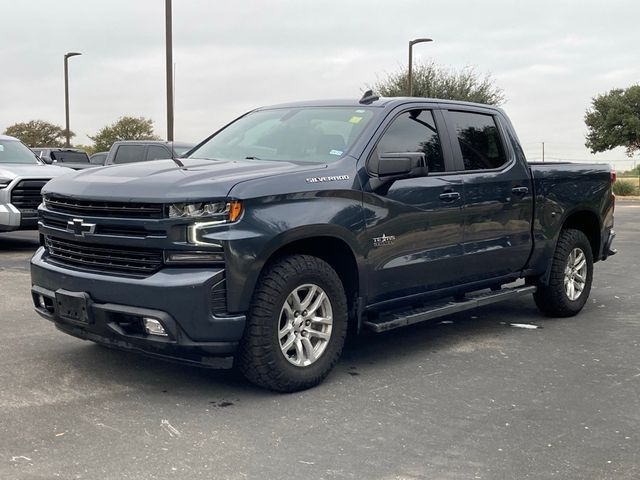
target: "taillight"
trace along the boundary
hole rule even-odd
[[[615,183],[617,179],[617,175],[615,170],[611,170],[610,172],[610,176],[611,186]],[[615,206],[616,196],[613,191],[613,187],[611,192],[612,202],[612,215],[615,211]]]

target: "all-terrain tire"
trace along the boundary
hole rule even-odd
[[[582,231],[574,229],[563,229],[560,233],[555,252],[554,252],[549,280],[547,286],[537,282],[538,289],[533,296],[538,309],[547,316],[554,317],[570,317],[580,312],[588,299],[592,283],[593,273],[593,255],[589,240]],[[584,287],[577,298],[571,299],[565,288],[565,283],[570,256],[577,249],[582,250],[586,261],[586,277],[584,281]]]
[[[256,385],[280,392],[292,392],[307,389],[321,383],[329,373],[339,358],[345,341],[348,322],[347,302],[344,288],[339,277],[330,265],[317,257],[299,254],[283,257],[271,264],[261,276],[253,296],[243,338],[240,343],[237,361],[239,368],[248,380]],[[333,319],[329,338],[323,351],[312,364],[304,366],[293,365],[282,350],[279,332],[281,327],[283,309],[293,291],[302,286],[312,284],[323,290],[329,300]]]

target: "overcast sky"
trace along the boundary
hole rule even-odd
[[[176,140],[198,141],[234,117],[253,107],[286,101],[325,98],[359,97],[365,86],[392,71],[406,66],[407,43],[410,38],[430,36],[435,43],[414,46],[414,61],[434,61],[457,69],[472,65],[481,73],[490,73],[508,97],[503,106],[512,119],[529,159],[541,158],[541,142],[545,141],[547,158],[586,160],[626,160],[622,150],[591,156],[584,146],[584,113],[594,95],[640,82],[640,4],[639,0],[577,1],[453,0],[262,0],[173,0]],[[42,119],[64,126],[63,53],[77,50],[84,55],[70,59],[71,129],[78,134],[74,141],[85,144],[98,129],[124,115],[152,117],[159,135],[166,136],[164,49],[164,0],[0,0],[1,24],[0,131],[15,122]],[[620,170],[634,165],[629,160],[615,163]]]

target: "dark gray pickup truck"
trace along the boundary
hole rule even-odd
[[[174,141],[172,142],[152,140],[121,140],[113,143],[102,164],[105,166],[146,161],[151,161],[160,159],[180,157],[194,147],[194,144]]]
[[[95,167],[95,165],[91,163],[89,157],[86,152],[80,149],[71,148],[49,147],[34,147],[30,149],[46,164],[53,164],[77,170]]]
[[[91,169],[55,179],[46,185],[39,217],[42,246],[31,260],[32,294],[37,312],[68,334],[111,346],[213,367],[237,365],[252,382],[279,391],[296,391],[321,383],[340,356],[347,332],[366,328],[378,332],[530,293],[544,314],[561,317],[577,314],[587,302],[593,276],[593,264],[612,255],[615,174],[604,164],[528,164],[510,122],[502,110],[478,104],[413,98],[380,99],[370,94],[359,101],[327,101],[287,104],[253,110],[224,127],[194,148],[186,158]]]

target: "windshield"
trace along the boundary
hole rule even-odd
[[[349,149],[373,116],[373,109],[354,107],[299,107],[257,111],[240,118],[190,153],[189,157],[222,160],[239,160],[244,159],[290,161],[317,163],[330,163],[342,157]]]
[[[0,139],[0,163],[39,164],[34,153],[19,141],[13,140],[4,140]]]
[[[177,156],[181,156],[190,150],[194,146],[173,146],[173,151]]]

